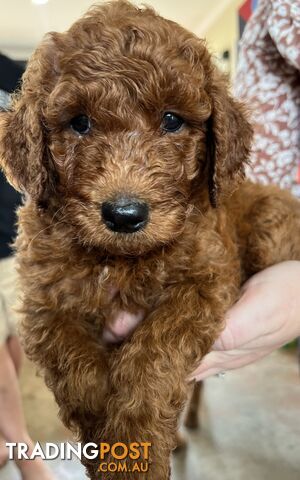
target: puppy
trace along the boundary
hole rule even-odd
[[[183,408],[189,389],[188,377],[211,347],[222,328],[225,312],[238,298],[240,286],[250,275],[277,262],[300,258],[300,204],[288,194],[274,187],[262,187],[244,181],[244,168],[249,159],[252,132],[243,106],[230,96],[226,80],[213,64],[204,42],[174,23],[162,18],[149,8],[139,9],[124,1],[116,1],[94,7],[65,33],[48,34],[29,62],[20,91],[13,99],[11,110],[0,114],[0,155],[2,167],[12,185],[25,194],[25,203],[19,211],[19,232],[16,246],[22,290],[23,340],[27,355],[38,364],[55,396],[63,422],[77,432],[83,442],[150,442],[150,464],[147,472],[135,472],[133,459],[126,458],[126,472],[98,472],[99,460],[87,464],[90,479],[167,480],[170,475],[169,456],[174,447],[178,416]],[[119,311],[144,312],[145,318],[129,340],[116,347],[104,344],[102,335],[104,323],[110,323]]]

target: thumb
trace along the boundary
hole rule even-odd
[[[103,332],[103,339],[108,343],[117,343],[123,340],[131,334],[142,320],[144,316],[144,311],[140,310],[135,314],[130,313],[126,311],[120,310],[111,323],[106,326]]]

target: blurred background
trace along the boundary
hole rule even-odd
[[[0,29],[0,48],[2,52],[17,60],[26,60],[30,55],[44,34],[49,31],[64,31],[94,3],[89,0],[13,0],[5,3],[5,7],[1,8]],[[237,44],[239,33],[238,8],[246,2],[239,0],[176,0],[150,0],[144,3],[152,6],[162,15],[181,24],[201,37],[206,37],[211,48],[219,58],[224,60],[225,68],[233,74],[236,62]],[[249,12],[254,1],[248,1],[244,7],[244,16]],[[135,1],[136,4],[143,3]]]
[[[276,480],[300,480],[300,389],[298,368],[294,349],[286,349],[274,353],[258,363],[237,371],[228,373],[223,379],[214,377],[205,381],[199,414],[200,426],[198,430],[184,433],[188,441],[187,449],[180,452],[173,458],[173,476],[174,480]],[[94,3],[88,0],[12,0],[1,2],[0,17],[0,53],[14,60],[14,64],[0,59],[0,103],[5,104],[10,93],[14,90],[27,60],[45,33],[49,31],[64,31]],[[199,36],[206,38],[209,46],[221,68],[233,78],[236,67],[239,39],[244,26],[257,2],[252,0],[147,0],[146,4],[153,6],[160,14],[181,24]],[[22,399],[29,432],[35,441],[48,442],[61,442],[73,437],[61,424],[52,395],[38,376],[34,366],[25,360],[20,380]],[[84,472],[78,461],[57,461],[47,462],[58,480],[85,480]],[[0,471],[0,480],[17,480],[22,478],[12,462],[8,462]]]

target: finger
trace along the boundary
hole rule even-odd
[[[115,335],[114,334],[110,329],[106,327],[103,332],[103,339],[105,343],[118,343],[123,340],[121,339]]]
[[[120,310],[116,316],[110,324],[106,326],[103,333],[103,337],[105,341],[113,343],[119,342],[123,340],[129,336],[133,332],[144,316],[144,312],[142,309],[135,314],[125,311]]]
[[[218,366],[220,354],[219,352],[210,352],[204,357],[199,365],[194,372],[190,375],[189,380],[193,379],[197,376],[205,374],[205,372],[210,370],[213,369],[218,368]]]
[[[190,379],[198,382],[206,379],[212,376],[217,375],[223,371],[219,368],[216,367],[209,369],[199,374],[197,374],[193,377]]]
[[[212,370],[218,372],[226,370],[231,369],[237,368],[243,364],[243,359],[248,355],[248,351],[238,350],[233,350],[231,351],[213,351],[206,355],[203,359],[200,364],[192,374],[191,378],[192,377],[207,376],[207,372]],[[253,356],[253,353],[250,354]]]
[[[260,349],[250,350],[246,349],[242,350],[235,350],[227,352],[211,352],[205,357],[201,363],[188,379],[190,380],[196,379],[198,381],[223,371],[234,370],[245,366],[255,362],[272,352],[273,348],[262,348]]]

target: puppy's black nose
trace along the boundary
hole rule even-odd
[[[145,226],[148,220],[149,209],[147,204],[135,199],[121,198],[114,201],[103,203],[101,208],[102,218],[106,226],[111,230],[115,232],[132,233],[139,231]]]

